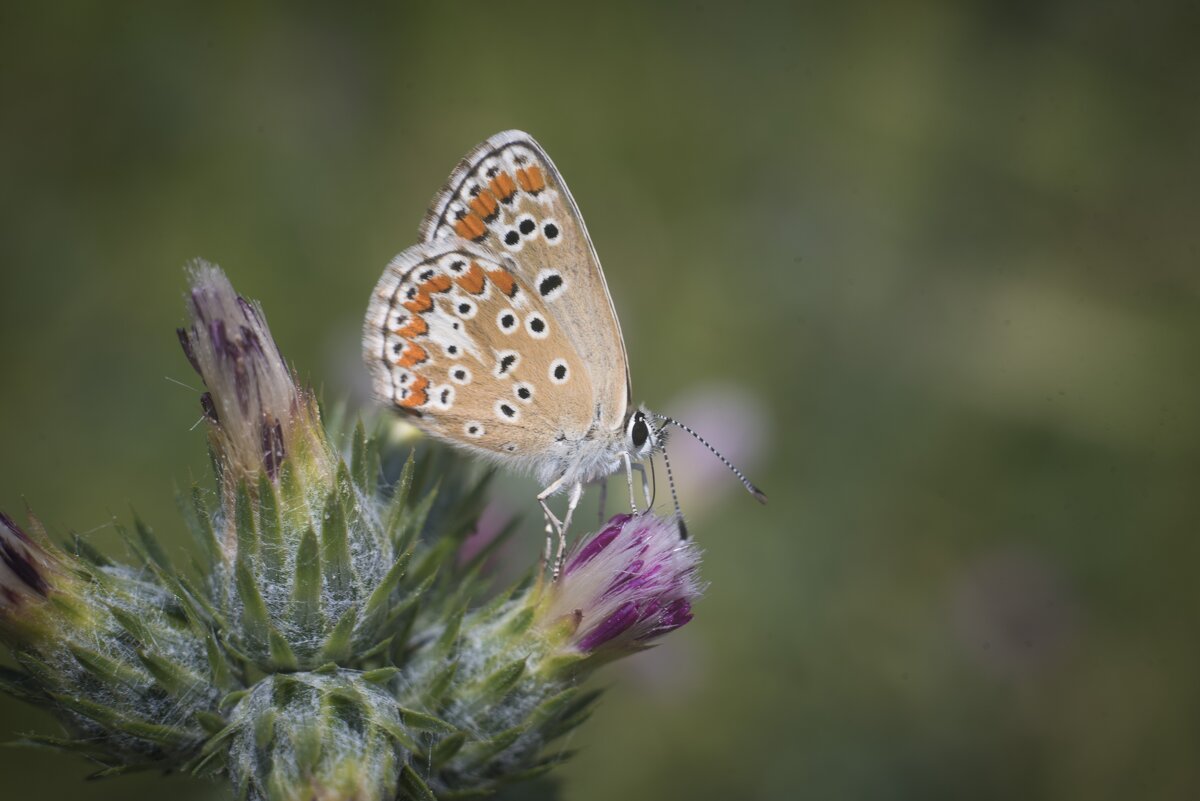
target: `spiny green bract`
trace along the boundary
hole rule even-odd
[[[42,607],[26,603],[6,639],[23,670],[3,672],[5,690],[54,712],[68,730],[68,737],[26,736],[29,742],[77,751],[100,765],[100,776],[153,767],[228,778],[241,796],[253,799],[385,798],[450,798],[480,794],[545,771],[568,756],[543,747],[582,721],[596,695],[577,690],[576,657],[554,657],[554,642],[530,627],[542,582],[531,579],[479,606],[490,591],[482,566],[511,526],[468,560],[460,559],[461,543],[473,531],[485,499],[487,476],[441,448],[405,460],[359,426],[354,433],[349,463],[335,457],[332,487],[304,487],[286,463],[274,481],[243,482],[210,505],[202,488],[194,487],[180,501],[187,527],[200,547],[192,575],[175,570],[154,534],[140,522],[126,535],[138,565],[114,565],[80,541],[64,551],[43,540],[40,545],[60,564]],[[237,532],[232,554],[219,532]]]

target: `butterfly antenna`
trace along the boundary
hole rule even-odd
[[[747,490],[761,503],[765,505],[767,501],[767,496],[751,482],[746,478],[744,474],[700,435],[690,427],[670,417],[662,416],[663,420],[684,430],[702,444],[737,476]]]
[[[682,513],[675,486],[672,472],[664,440],[661,449],[667,473],[668,482],[676,514],[681,539],[684,540],[688,539],[689,535]]]

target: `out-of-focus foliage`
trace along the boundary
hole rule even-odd
[[[392,5],[386,16],[99,4],[17,4],[0,11],[0,377],[0,507],[18,509],[26,496],[54,531],[77,530],[102,549],[121,549],[109,523],[118,497],[170,538],[172,489],[204,471],[196,394],[164,379],[192,380],[176,343],[185,261],[199,254],[223,264],[241,290],[270,307],[273,333],[300,370],[334,399],[362,386],[356,336],[368,293],[387,259],[413,241],[423,207],[462,153],[495,130],[521,126],[542,140],[571,184],[604,261],[631,355],[636,397],[665,412],[694,410],[713,442],[739,454],[773,502],[761,509],[705,463],[671,454],[693,533],[706,549],[707,594],[690,626],[628,668],[591,725],[569,744],[583,750],[562,774],[563,798],[1185,798],[1200,795],[1195,581],[1200,450],[1200,274],[1194,221],[1200,216],[1197,14],[1181,4],[945,3],[819,9],[796,4]],[[58,755],[1,751],[0,772],[14,793],[89,799],[161,796],[158,778],[81,785],[88,766]],[[529,529],[510,560],[523,568],[540,545],[532,483],[512,481]],[[7,699],[0,703],[4,731],[50,725]],[[213,792],[180,778],[169,789],[180,800]]]

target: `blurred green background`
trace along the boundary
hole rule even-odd
[[[0,507],[19,513],[27,500],[59,535],[74,529],[119,552],[109,519],[135,508],[164,534],[177,534],[173,488],[207,472],[196,394],[165,379],[196,383],[177,345],[186,260],[200,255],[224,265],[241,292],[262,300],[282,350],[329,398],[362,392],[357,336],[368,292],[390,256],[412,243],[425,205],[463,152],[496,130],[520,126],[540,138],[568,179],[603,259],[630,350],[636,396],[658,410],[699,415],[704,433],[742,460],[773,501],[761,509],[706,461],[681,458],[675,470],[712,585],[693,623],[652,652],[602,673],[610,697],[569,745],[582,753],[558,776],[562,799],[1200,798],[1200,649],[1196,637],[1200,446],[1200,186],[1199,17],[1183,4],[957,3],[840,5],[646,4],[518,4],[395,4],[385,13],[268,12],[238,5],[7,4],[0,12],[0,448]],[[88,765],[53,753],[0,750],[5,797],[223,799],[222,791],[188,779],[147,776],[83,784]],[[51,728],[49,720],[7,700],[0,702],[2,732]],[[505,504],[534,518],[531,482],[508,478],[497,485]],[[539,533],[533,522],[514,559],[532,561]]]

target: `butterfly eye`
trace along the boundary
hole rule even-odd
[[[636,449],[640,450],[649,437],[649,429],[640,411],[632,424],[631,435],[632,443]]]

